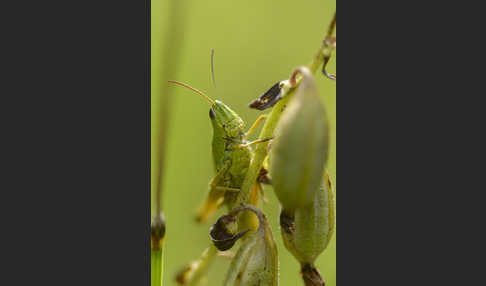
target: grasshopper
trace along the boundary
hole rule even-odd
[[[253,141],[247,141],[249,136],[265,119],[266,115],[260,115],[250,128],[245,133],[245,124],[241,117],[227,105],[218,100],[214,100],[202,92],[184,83],[178,81],[170,80],[168,82],[187,88],[200,95],[211,104],[209,115],[213,127],[212,150],[213,161],[216,173],[215,177],[209,182],[209,193],[206,199],[197,212],[196,220],[200,222],[205,222],[225,203],[231,209],[234,207],[238,200],[239,191],[247,172],[252,156],[252,152],[251,145],[268,141],[273,138],[266,138]],[[211,58],[211,69],[214,87],[215,86],[213,62],[214,51],[212,51]],[[257,189],[262,190],[260,185]]]

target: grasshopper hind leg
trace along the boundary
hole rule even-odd
[[[209,220],[216,212],[220,208],[224,201],[229,201],[233,196],[242,194],[239,189],[235,188],[219,186],[214,186],[210,191],[204,203],[202,204],[197,213],[196,220],[199,222],[205,222]]]
[[[205,200],[199,208],[196,215],[196,221],[201,222],[205,222],[211,218],[221,206],[225,199],[225,194],[228,192],[237,192],[240,190],[228,187],[220,186],[219,185],[223,180],[224,175],[231,164],[227,163],[221,168],[216,175],[211,181],[209,185],[209,192]]]
[[[223,204],[225,195],[224,197],[225,192],[214,189],[215,190],[210,190],[210,191],[207,197],[203,203],[200,207],[197,212],[196,219],[196,221],[202,223],[208,221],[216,212],[221,206]]]

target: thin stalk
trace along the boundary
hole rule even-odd
[[[163,277],[163,253],[165,233],[165,220],[162,214],[158,212],[158,215],[154,216],[151,223],[151,286],[158,286],[162,285]]]
[[[282,98],[272,109],[265,123],[259,136],[259,139],[261,139],[273,137],[274,130],[287,103],[302,79],[301,75],[296,75],[294,82],[288,81],[282,88]],[[267,147],[270,142],[265,142],[260,144],[256,147],[253,159],[250,164],[247,174],[241,188],[244,198],[248,198],[251,190],[256,181],[264,160],[267,155]],[[307,66],[314,75],[319,67],[324,64],[324,57],[323,53],[328,47],[328,39],[331,37],[336,25],[336,14],[334,16],[324,40],[321,43],[321,45],[310,62]]]
[[[151,285],[153,286],[157,285],[161,285],[161,284],[163,280],[163,254],[162,256],[163,250],[161,249],[159,250],[152,250],[151,253]]]
[[[184,9],[183,5],[184,1],[173,0],[169,2],[168,25],[164,39],[163,62],[159,63],[162,68],[161,72],[155,71],[155,74],[161,74],[161,80],[162,84],[157,88],[152,89],[152,98],[151,102],[154,103],[155,98],[159,99],[152,109],[152,126],[159,127],[152,134],[155,140],[151,140],[151,152],[154,163],[154,170],[152,179],[155,183],[154,189],[151,193],[155,192],[155,214],[152,219],[151,226],[151,286],[159,286],[163,285],[163,262],[164,258],[163,254],[165,231],[165,219],[162,212],[162,196],[164,167],[169,123],[171,102],[171,98],[168,93],[168,88],[165,79],[172,75],[177,71],[179,56],[181,49],[184,27]]]
[[[164,39],[163,63],[159,63],[162,68],[160,81],[164,83],[157,89],[153,91],[152,96],[161,99],[155,110],[159,118],[154,118],[153,122],[159,122],[159,132],[156,132],[156,140],[151,142],[154,144],[153,150],[156,154],[155,159],[155,189],[155,214],[162,212],[162,200],[163,174],[165,159],[167,141],[167,136],[169,129],[169,120],[171,112],[171,97],[168,90],[167,79],[176,73],[182,45],[183,33],[185,26],[185,14],[183,5],[184,1],[173,0],[169,2],[168,25]]]
[[[191,271],[195,271],[189,275],[188,280],[189,281],[185,281],[185,285],[187,282],[187,286],[196,286],[200,284],[200,282],[207,274],[209,267],[218,253],[218,249],[211,243],[210,245],[204,252],[197,262],[193,265],[194,269]]]

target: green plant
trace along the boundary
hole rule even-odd
[[[334,224],[334,196],[328,175],[324,172],[329,144],[325,110],[320,102],[313,75],[322,67],[321,72],[328,78],[336,81],[336,76],[328,74],[326,66],[336,45],[336,39],[332,36],[336,21],[334,16],[327,34],[309,65],[294,70],[289,79],[281,81],[261,97],[249,105],[260,110],[273,107],[256,142],[260,143],[251,152],[251,156],[240,183],[236,186],[229,184],[221,186],[221,175],[218,171],[217,180],[212,182],[211,191],[219,186],[231,191],[231,200],[228,204],[229,214],[219,219],[211,231],[212,243],[203,253],[199,259],[187,265],[179,274],[177,280],[180,284],[201,285],[213,260],[218,254],[218,249],[224,251],[232,247],[238,240],[242,241],[228,273],[225,285],[277,285],[277,263],[261,264],[277,260],[277,254],[274,241],[264,215],[259,209],[251,205],[257,205],[259,195],[258,188],[259,182],[275,183],[274,190],[282,205],[281,221],[282,233],[286,247],[300,263],[303,280],[307,286],[325,284],[314,264],[314,260],[327,246],[333,232]],[[230,138],[226,132],[217,135],[215,127],[215,133],[221,142]],[[219,206],[224,193],[220,193],[212,202]],[[258,217],[258,227],[250,223],[251,219]],[[303,155],[298,148],[304,148],[311,153]],[[315,129],[303,130],[303,126],[313,125]],[[269,274],[257,275],[264,270],[270,270]],[[242,145],[244,139],[238,137],[238,145]],[[221,165],[216,171],[227,170]],[[310,160],[300,161],[304,156]],[[321,130],[317,136],[310,136]],[[268,138],[274,138],[271,144]],[[309,216],[310,220],[301,219]],[[221,162],[215,160],[216,166]],[[243,132],[237,132],[239,137]]]
[[[181,26],[186,22],[182,20],[187,11],[181,12],[183,9],[175,9],[176,6],[175,2],[181,3],[184,1],[166,1],[171,3],[168,10],[169,22],[179,23],[175,25],[171,24],[168,29],[173,36],[165,37],[164,42],[169,42],[172,44],[164,46],[162,61],[159,57],[161,74],[157,73],[159,75],[152,80],[165,83],[168,78],[172,78],[176,76],[176,66],[184,74],[183,78],[187,78],[188,75],[196,73],[195,78],[200,78],[204,71],[198,71],[193,62],[199,57],[190,58],[190,54],[192,54],[199,49],[194,44],[206,40],[211,45],[215,45],[213,36],[221,34],[219,33],[210,33],[214,29],[207,29],[212,26],[206,23],[211,23],[212,19],[201,21],[202,17],[194,17],[199,13],[188,13],[192,15],[187,18],[194,18],[193,22],[198,23],[205,23],[208,25],[203,25],[209,33],[200,32],[204,28],[196,29],[192,29],[192,36],[189,36],[187,47],[190,47],[190,52],[186,53],[182,61],[179,61],[177,56],[180,52],[181,47],[180,43],[181,36],[183,30]],[[248,206],[247,202],[254,203],[257,198],[261,196],[255,184],[256,181],[271,183],[273,178],[271,176],[275,170],[271,170],[270,163],[268,156],[275,146],[277,137],[275,140],[257,145],[254,146],[252,155],[253,159],[246,174],[242,179],[241,190],[241,195],[234,194],[237,199],[228,210],[229,214],[236,208],[242,206]],[[259,137],[261,139],[267,139],[275,136],[275,129],[285,114],[285,110],[282,110],[284,106],[289,106],[292,99],[296,97],[298,93],[299,87],[303,82],[303,77],[301,72],[292,72],[295,81],[291,83],[290,78],[287,80],[281,81],[273,88],[272,92],[267,93],[268,97],[267,103],[271,104],[265,107],[274,106]],[[242,245],[247,245],[249,240],[256,240],[256,233],[255,228],[261,225],[261,221],[257,220],[258,225],[251,229],[247,228],[242,222],[244,217],[251,217],[256,218],[253,212],[249,211],[242,211],[235,216],[235,223],[227,225],[226,233],[222,236],[219,237],[219,243],[222,243],[224,249],[232,247],[232,250],[228,250],[224,252],[224,256],[231,256],[232,251],[238,252],[243,248]],[[175,226],[169,229],[167,240],[169,244],[165,246],[166,254],[173,255],[175,251],[179,252],[182,245],[192,238],[181,237],[180,239],[178,235],[171,235],[176,229],[185,227],[183,224],[177,224],[181,221],[180,217],[183,217],[187,214],[189,214],[187,209],[195,206],[195,202],[188,203],[180,208],[184,208],[183,214],[176,217],[174,215],[174,204],[171,199],[175,197],[174,194],[168,198],[172,205],[172,211],[170,204],[167,212],[170,225]],[[331,36],[326,36],[326,40],[322,44],[312,61],[307,67],[313,75],[314,74],[321,71],[321,66],[323,67],[322,70],[325,76],[335,80],[335,77],[327,73],[325,67],[335,46],[335,39]],[[199,273],[193,272],[194,281],[192,285],[205,282],[206,272],[212,260],[223,254],[218,250],[218,246],[208,241],[210,245],[199,259],[194,262],[199,266],[194,267],[194,269],[200,269]],[[180,180],[185,176],[192,179],[191,174],[178,175],[175,180],[170,178],[174,178],[174,172],[184,173],[186,169],[182,167],[182,163],[174,167],[173,162],[174,159],[169,159],[170,163],[169,174],[168,173],[169,180],[168,181],[172,188],[168,190],[169,194],[180,193],[188,194],[185,190],[187,186],[182,193],[180,189],[174,189],[173,187],[178,185],[170,181]],[[166,84],[157,84],[155,89],[156,93],[153,95],[162,95],[162,107],[160,113],[162,117],[166,119],[170,117],[170,112],[171,108],[167,108],[168,104],[164,103],[170,99],[169,91]],[[294,212],[294,216],[285,216],[280,221],[281,225],[283,223],[291,232],[292,228],[299,230],[298,212],[303,212],[306,200],[303,200],[303,202],[299,203]],[[304,250],[299,249],[292,254],[300,261],[309,260],[315,255],[307,248],[302,249]],[[194,130],[187,127],[193,123],[186,124],[184,128],[181,128],[181,121],[176,120],[175,125],[177,132],[172,130],[171,137],[171,141],[174,143],[173,136],[182,129],[186,132],[194,132]],[[179,160],[183,157],[185,166],[193,163],[189,160],[191,155],[185,157],[181,155],[179,151],[174,149],[183,149],[181,148],[175,148],[170,151],[172,152],[177,153],[176,159]],[[249,88],[245,83],[245,81],[238,81],[237,85],[243,89],[246,87],[246,93],[255,91],[255,86]],[[313,273],[312,269],[306,266],[301,268],[304,274],[304,279],[310,280],[308,273]],[[174,256],[169,256],[169,263],[166,262],[166,273],[168,268],[173,268],[175,263],[173,261]],[[173,282],[171,277],[173,273],[171,269],[169,269],[169,275],[166,279],[167,285],[172,285]],[[187,250],[176,254],[184,259],[191,253]],[[271,214],[278,214],[277,211],[268,212],[268,208],[273,208],[273,206],[265,208],[271,220],[272,218],[277,216]],[[282,262],[293,257],[287,254],[288,258],[280,256],[279,257]],[[213,277],[211,275],[208,285],[213,285],[218,284],[213,281]],[[174,107],[176,113],[181,113],[182,108],[178,108],[176,103]],[[332,161],[330,167],[331,174],[334,176],[334,167]],[[155,261],[153,266],[157,269],[156,265],[159,260],[162,265],[163,259],[161,255],[161,259]],[[330,115],[333,122],[332,106],[326,106],[326,109],[331,109]],[[195,194],[201,189],[198,185],[198,189],[192,189],[191,192]],[[163,145],[168,140],[164,140],[167,135],[163,135],[161,140]],[[234,15],[241,13],[247,13],[247,10],[235,12]],[[288,68],[288,61],[285,65],[281,65],[286,71]],[[199,137],[203,137],[207,133],[199,132]],[[243,109],[242,116],[244,119],[247,115]],[[203,237],[198,235],[197,237],[199,241],[204,239]],[[332,35],[332,31],[334,28],[335,20],[333,23],[330,35]],[[162,184],[158,184],[157,189],[158,190],[162,188]],[[208,10],[212,9],[211,4],[207,4]],[[161,120],[163,124],[161,125],[167,124],[167,120]],[[229,95],[225,94],[224,98],[235,94],[234,92]],[[156,278],[156,284],[152,283],[152,285],[160,285],[161,282],[157,282]],[[202,140],[198,142],[196,149],[198,149]],[[178,243],[174,243],[174,237],[179,240]],[[308,32],[308,35],[315,34],[315,30],[312,32]],[[187,67],[186,61],[190,62],[190,68]],[[313,193],[313,195],[324,194],[321,192]],[[248,49],[248,46],[242,46],[241,49]],[[302,253],[311,253],[311,255],[302,255]],[[319,83],[320,78],[316,77],[316,81]],[[263,43],[266,45],[271,43],[270,41]],[[261,76],[265,72],[261,72],[257,76]],[[164,17],[162,13],[159,13],[161,18]],[[159,127],[155,127],[156,131],[160,130]],[[199,177],[206,176],[208,175],[205,173]],[[280,49],[285,49],[285,47],[281,45]],[[155,214],[153,222],[157,220]],[[196,37],[193,35],[197,33],[200,34]],[[308,212],[314,212],[310,209],[307,209]],[[287,42],[291,42],[289,46],[292,46],[292,40]],[[186,144],[184,150],[188,150],[187,146]],[[288,246],[286,242],[286,248],[293,248]],[[277,229],[276,224],[272,229]],[[281,238],[277,235],[276,237],[277,240]],[[164,253],[162,251],[163,247],[162,246],[160,254]],[[201,15],[208,12],[200,12]],[[233,104],[231,105],[236,107],[239,105]],[[312,197],[312,191],[308,194]],[[157,209],[153,205],[152,210]],[[296,285],[294,283],[284,285]],[[289,60],[291,66],[294,64]],[[154,129],[152,129],[152,133],[155,134]],[[330,160],[334,160],[332,155]],[[317,238],[322,238],[322,236],[317,236]],[[194,246],[193,248],[189,251],[194,251]],[[307,256],[304,260],[302,256]],[[289,274],[284,273],[283,276],[288,275]],[[244,57],[244,55],[240,55],[239,57]],[[258,100],[255,105],[258,106]],[[198,247],[204,248],[198,244]],[[254,72],[258,74],[258,70]],[[186,108],[186,104],[184,104],[184,108]],[[199,178],[198,180],[193,180],[200,182]],[[270,205],[273,204],[272,199]],[[195,232],[199,232],[195,228]],[[281,71],[281,68],[276,69]],[[332,84],[327,85],[332,87]],[[167,134],[166,128],[164,131]],[[283,225],[280,229],[283,230]],[[298,251],[302,252],[299,255]],[[180,261],[176,263],[179,265]],[[323,83],[325,80],[321,80]],[[202,150],[204,153],[206,150]],[[179,204],[176,205],[179,208]],[[291,237],[290,241],[293,241]]]
[[[151,220],[150,237],[151,235],[151,286],[160,286],[163,284],[164,264],[164,243],[166,232],[166,224],[165,217],[163,213],[163,203],[162,198],[164,167],[168,132],[171,107],[171,97],[167,95],[167,87],[162,85],[158,88],[152,88],[151,109],[151,153],[152,157],[151,176],[151,194],[155,194],[152,198],[153,206],[153,214]],[[168,21],[169,26],[164,36],[164,41],[172,44],[166,45],[163,54],[169,59],[164,64],[161,72],[163,77],[167,77],[168,74],[174,74],[177,70],[180,51],[182,43],[185,19],[183,11],[184,7],[183,1],[169,1],[169,9],[170,13]]]

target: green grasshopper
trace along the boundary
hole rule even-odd
[[[205,201],[198,210],[196,219],[200,222],[206,222],[218,209],[224,202],[231,209],[234,207],[238,200],[239,191],[247,172],[252,156],[252,152],[251,145],[268,141],[272,138],[266,138],[249,142],[247,138],[260,124],[265,119],[266,115],[261,115],[250,128],[246,133],[245,130],[245,124],[239,115],[228,106],[219,100],[213,100],[202,92],[186,84],[173,80],[169,80],[169,82],[185,87],[197,93],[207,100],[212,105],[209,111],[209,115],[213,128],[212,153],[216,176],[209,182],[209,193]],[[213,52],[211,55],[211,67],[213,82],[214,84]]]

